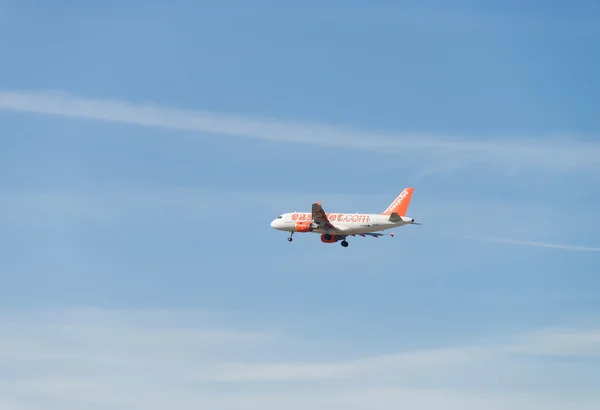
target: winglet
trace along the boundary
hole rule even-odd
[[[394,237],[395,233],[394,234],[393,232],[389,234],[391,235],[389,236]]]

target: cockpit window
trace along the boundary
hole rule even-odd
[[[282,219],[282,215],[281,215],[276,218],[278,219]]]

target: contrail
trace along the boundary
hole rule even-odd
[[[594,247],[571,245],[550,243],[531,241],[527,241],[508,239],[497,238],[491,237],[469,236],[460,236],[460,238],[465,239],[489,242],[512,245],[538,247],[558,249],[562,250],[571,251],[596,252],[600,252],[600,247]]]
[[[146,103],[134,103],[125,101],[85,98],[62,92],[36,92],[0,91],[0,110],[7,111],[51,115],[170,129],[192,131],[232,137],[311,145],[326,148],[343,148],[392,155],[401,162],[418,161],[421,166],[424,160],[436,165],[432,170],[444,163],[443,169],[450,169],[469,164],[480,163],[495,165],[508,172],[518,169],[540,169],[552,172],[566,172],[577,171],[595,173],[600,172],[600,143],[572,138],[555,139],[523,138],[498,139],[485,136],[474,139],[461,138],[450,135],[395,133],[389,134],[352,130],[340,126],[286,121],[236,115],[168,108]]]

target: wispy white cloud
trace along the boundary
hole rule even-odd
[[[598,400],[578,400],[555,398],[542,395],[513,395],[476,393],[469,391],[456,391],[441,389],[396,388],[372,388],[354,389],[339,389],[335,395],[314,394],[308,395],[296,394],[292,397],[283,395],[234,397],[226,402],[233,404],[223,409],[251,409],[249,402],[262,404],[261,408],[273,409],[282,408],[293,410],[319,409],[350,410],[389,409],[406,408],[431,410],[436,409],[459,410],[503,410],[509,408],[523,410],[542,408],[546,410],[570,409],[585,410],[593,410],[598,404]]]
[[[494,165],[511,172],[524,169],[537,169],[556,172],[575,171],[594,173],[600,172],[600,143],[587,141],[570,136],[560,137],[547,137],[499,138],[482,135],[475,139],[449,135],[434,135],[426,133],[377,133],[350,129],[340,126],[289,121],[161,107],[155,104],[85,98],[65,93],[0,91],[0,110],[27,113],[32,113],[91,119],[110,122],[199,132],[227,136],[288,143],[309,144],[324,147],[338,147],[401,156],[401,163],[417,165],[426,169],[425,173],[434,172],[440,164],[444,164],[444,169],[452,169],[460,166],[476,164]]]
[[[556,249],[568,251],[593,252],[600,252],[600,247],[580,246],[576,245],[560,244],[531,241],[527,241],[511,239],[490,237],[470,236],[461,236],[461,238],[494,243],[512,245],[521,246],[536,247]]]
[[[412,351],[378,356],[371,356],[355,359],[332,362],[288,362],[278,363],[274,362],[252,363],[226,363],[215,367],[209,375],[212,380],[227,381],[281,381],[294,380],[298,381],[343,379],[350,380],[364,380],[392,377],[397,380],[406,379],[436,370],[440,372],[449,368],[453,368],[486,359],[493,352],[487,348],[475,346],[471,347],[445,348]]]
[[[540,356],[564,356],[594,358],[600,358],[600,329],[596,328],[574,328],[572,329],[552,329],[532,332],[523,336],[518,342],[513,345],[507,346],[507,350],[517,353]]]
[[[600,397],[592,382],[581,381],[577,387],[578,394],[588,396],[588,403],[573,403],[569,398],[578,374],[600,377],[600,369],[578,364],[566,368],[553,361],[528,360],[537,355],[597,357],[600,349],[597,343],[598,328],[558,329],[494,338],[488,341],[474,340],[463,346],[439,346],[431,349],[407,350],[381,355],[357,355],[330,361],[325,359],[336,347],[311,340],[311,349],[321,346],[317,360],[308,360],[307,342],[271,332],[242,330],[234,323],[207,321],[205,312],[141,312],[85,310],[80,312],[22,313],[5,313],[0,316],[1,351],[0,360],[0,409],[25,410],[54,408],[137,409],[195,408],[228,409],[300,409],[313,408],[352,409],[378,408],[384,410],[404,405],[428,410],[442,407],[451,409],[510,408],[521,410],[533,408],[572,409],[591,409],[600,402]]]

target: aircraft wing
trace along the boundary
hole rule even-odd
[[[338,230],[334,225],[333,226],[327,217],[321,205],[320,201],[312,204],[312,217],[314,222],[331,230]]]
[[[377,238],[381,236],[394,236],[394,233],[387,234],[379,233],[358,233],[356,234],[351,234],[349,235],[354,236],[358,235],[364,237],[369,236]]]

